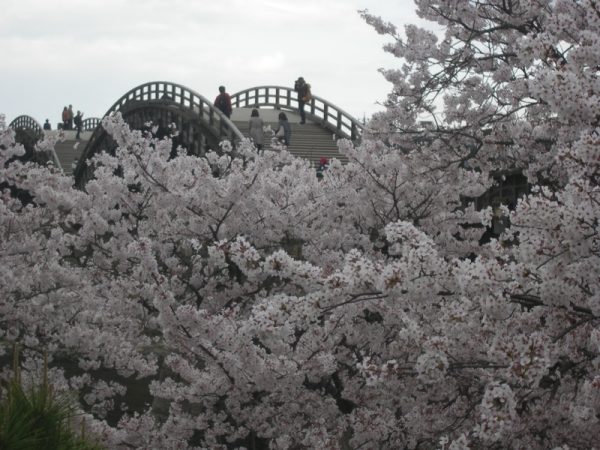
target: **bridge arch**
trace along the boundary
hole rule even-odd
[[[305,110],[307,118],[332,132],[339,138],[345,138],[355,141],[359,139],[364,127],[358,120],[340,108],[320,97],[313,95],[311,100],[305,104]],[[266,106],[294,112],[298,112],[298,105],[297,94],[292,88],[280,86],[258,86],[243,90],[232,95],[231,99],[233,108]]]
[[[170,123],[176,123],[178,134],[175,144],[184,146],[190,154],[202,155],[208,148],[217,148],[220,141],[226,139],[234,143],[245,137],[232,122],[205,97],[193,90],[179,84],[163,81],[146,82],[130,90],[117,100],[105,114],[107,116],[119,111],[127,123],[134,129],[142,129],[147,122],[151,121],[159,126],[159,129],[166,129]],[[74,173],[77,186],[83,186],[92,174],[85,161],[101,150],[108,149],[114,145],[99,120],[82,154]]]
[[[44,132],[43,128],[37,120],[28,115],[20,115],[13,120],[9,125],[15,132],[15,140],[24,146],[26,152],[24,158],[29,161],[35,161],[40,164],[45,164],[50,161],[58,168],[62,170],[60,163],[56,154],[55,150],[40,152],[35,151],[35,146],[44,136]]]
[[[37,138],[36,140],[42,139],[43,135],[43,128],[36,119],[30,116],[26,115],[20,115],[13,120],[9,125],[9,127],[16,131],[19,130],[26,130],[33,137]]]

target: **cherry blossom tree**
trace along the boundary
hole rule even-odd
[[[22,349],[23,377],[36,378],[48,354],[55,389],[78,391],[87,428],[103,438],[109,448],[209,448],[338,449],[592,448],[600,432],[600,354],[599,199],[598,69],[600,65],[600,6],[595,1],[417,0],[417,12],[443,29],[442,36],[409,25],[402,34],[392,25],[364,11],[363,18],[392,41],[385,49],[400,58],[401,69],[381,71],[394,86],[383,111],[371,120],[360,144],[339,142],[350,163],[333,162],[320,182],[308,164],[283,151],[258,154],[248,141],[195,158],[182,149],[171,159],[171,141],[129,129],[117,114],[102,121],[119,148],[93,158],[94,176],[81,191],[53,168],[14,159],[24,151],[0,119],[0,184],[29,192],[32,202],[24,202],[3,190],[0,219],[0,338],[6,355],[14,343]],[[526,175],[530,191],[515,202],[482,208],[474,200],[514,172]],[[504,216],[508,228],[487,243],[480,238],[497,214]],[[39,145],[39,152],[54,143],[48,139]]]

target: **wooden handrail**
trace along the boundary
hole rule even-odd
[[[364,127],[357,119],[323,98],[313,95],[311,100],[305,104],[306,116],[311,120],[330,130],[340,138],[346,138],[355,141],[359,139]],[[236,93],[231,96],[232,106],[236,108],[265,106],[297,112],[298,108],[297,94],[292,88],[280,86],[257,86]]]
[[[185,109],[192,111],[199,115],[200,119],[204,124],[209,126],[221,139],[228,139],[232,142],[241,140],[245,137],[232,122],[217,108],[213,106],[213,102],[209,100],[197,92],[182,85],[165,81],[155,81],[142,84],[130,90],[119,99],[113,105],[107,112],[105,116],[118,111],[128,103],[134,101],[156,101],[164,100],[170,103],[174,103]]]
[[[87,118],[83,120],[83,122],[82,127],[83,131],[93,131],[97,128],[100,123],[101,119],[96,117],[92,117],[94,118]]]

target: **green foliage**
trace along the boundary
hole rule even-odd
[[[0,399],[0,450],[99,450],[103,448],[71,429],[71,422],[76,413],[73,399],[66,395],[58,395],[54,393],[45,376],[41,385],[26,390],[22,385],[18,369],[16,369],[14,378],[4,386],[3,395]]]

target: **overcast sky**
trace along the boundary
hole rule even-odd
[[[0,113],[6,114],[8,123],[20,114],[29,114],[41,123],[48,117],[55,128],[64,105],[73,104],[74,110],[82,110],[85,117],[101,117],[115,101],[130,89],[145,82],[163,80],[182,84],[213,100],[219,85],[224,84],[230,94],[259,84],[291,86],[298,76],[303,76],[312,86],[313,92],[359,118],[381,109],[376,102],[383,102],[391,87],[376,70],[381,67],[400,67],[400,61],[381,50],[387,39],[379,35],[359,17],[357,10],[366,9],[399,26],[409,23],[420,23],[412,0],[45,0],[0,0],[0,54],[2,59],[0,85]]]

